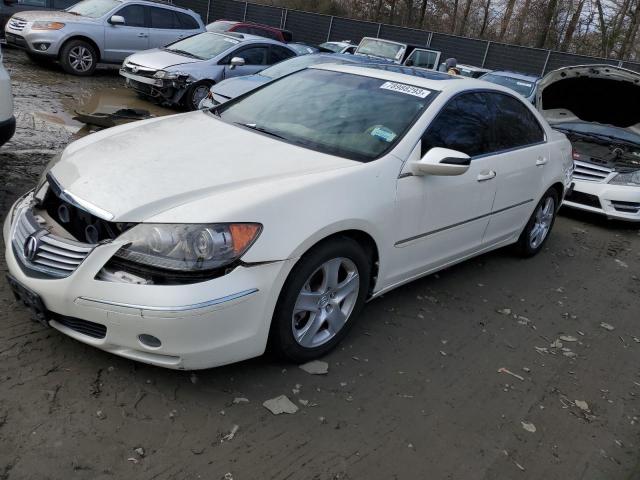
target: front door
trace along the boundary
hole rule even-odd
[[[225,78],[249,75],[259,72],[268,66],[270,56],[269,49],[269,45],[257,44],[239,48],[227,56],[223,61],[225,65]],[[230,65],[231,59],[237,57],[243,58],[246,63],[242,66],[234,66]]]
[[[439,64],[441,52],[433,50],[423,49],[414,49],[404,62],[404,65],[436,70]]]
[[[414,160],[418,159],[433,147],[442,147],[460,151],[472,157],[468,172],[458,176],[414,175],[410,172],[410,158],[398,180],[397,215],[398,225],[394,251],[396,270],[391,273],[391,283],[437,269],[476,253],[482,248],[482,239],[488,224],[496,192],[495,158],[491,153],[491,106],[484,93],[465,93],[451,99],[430,124],[422,138],[421,143],[413,152]]]
[[[149,28],[146,27],[145,6],[132,4],[124,7],[116,11],[113,15],[122,16],[125,20],[125,25],[114,25],[107,22],[105,25],[105,39],[104,60],[110,62],[121,62],[128,56],[137,51],[144,50],[149,48]]]

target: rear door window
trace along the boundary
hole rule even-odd
[[[493,149],[491,133],[494,121],[494,111],[489,97],[486,93],[478,92],[460,94],[450,100],[442,109],[427,129],[422,139],[422,156],[433,147],[439,147],[451,149],[462,152],[470,156],[475,157],[492,153]]]
[[[274,44],[271,48],[271,58],[269,63],[272,64],[282,61],[295,56],[294,52],[293,52],[287,48],[282,47]]]
[[[184,13],[178,12],[174,12],[178,19],[181,28],[188,30],[195,30],[200,28],[200,26],[196,20],[191,16]]]
[[[266,46],[256,46],[254,47],[248,47],[240,50],[233,54],[232,57],[240,57],[244,59],[246,65],[264,65],[268,64],[269,54],[269,48]]]
[[[162,8],[150,7],[150,27],[158,29],[177,29],[181,28],[181,26],[174,11]]]
[[[434,69],[438,64],[440,56],[440,52],[436,51],[421,49],[414,49],[405,61],[405,65],[418,67],[430,69]]]
[[[526,146],[543,142],[545,138],[544,130],[532,112],[519,100],[509,95],[500,93],[489,93],[493,103],[493,107],[495,111],[494,135],[495,151],[507,150]]]

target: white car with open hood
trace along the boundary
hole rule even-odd
[[[76,141],[51,163],[37,187],[14,203],[4,227],[9,280],[14,291],[43,322],[80,341],[124,357],[170,368],[197,370],[262,355],[267,344],[297,363],[318,357],[334,347],[347,332],[365,301],[417,278],[479,254],[514,243],[525,257],[540,252],[552,227],[558,206],[570,184],[572,165],[570,145],[563,134],[555,133],[533,107],[505,87],[419,70],[420,77],[399,73],[412,71],[405,66],[322,66],[293,73],[214,109],[158,118],[108,129]]]
[[[563,68],[550,72],[538,84],[536,105],[553,128],[566,134],[572,143],[575,163],[575,187],[565,200],[564,204],[570,207],[593,212],[615,219],[640,222],[640,73],[608,65],[584,65]]]

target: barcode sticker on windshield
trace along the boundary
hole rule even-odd
[[[533,84],[529,83],[517,81],[517,85],[525,87],[531,87],[532,85]]]
[[[420,98],[426,98],[430,93],[431,91],[408,85],[392,82],[386,82],[380,86],[381,89],[385,89],[402,93],[411,95],[416,96]]]

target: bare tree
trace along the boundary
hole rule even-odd
[[[540,30],[536,40],[535,47],[540,48],[544,48],[547,42],[548,36],[549,38],[549,33],[555,20],[557,4],[559,0],[549,0],[548,4],[544,10],[544,15]],[[597,0],[598,2],[601,0]]]
[[[502,18],[500,30],[498,37],[499,40],[502,41],[509,26],[515,3],[515,0],[507,0],[507,4],[503,18]]]
[[[561,51],[567,51],[572,42],[575,31],[581,16],[585,1],[586,0],[579,0],[575,10],[568,24],[563,41],[560,48]]]
[[[484,37],[488,23],[488,20],[491,3],[491,0],[486,0],[483,11],[483,18],[482,23],[479,34],[480,37]]]

